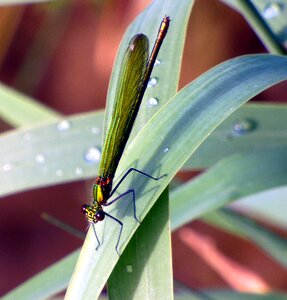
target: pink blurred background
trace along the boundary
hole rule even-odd
[[[118,45],[128,25],[149,2],[144,0],[138,1],[113,0],[107,1],[76,0],[67,2],[61,1],[35,5],[0,7],[0,37],[3,42],[0,48],[0,80],[20,91],[31,96],[62,114],[67,115],[104,108],[109,79]],[[0,222],[0,296],[82,245],[82,241],[45,222],[39,215],[45,212],[84,232],[86,224],[80,213],[80,205],[90,197],[91,181],[73,183],[35,190],[21,193],[1,199]],[[177,231],[173,236],[174,278],[194,289],[209,288],[233,288],[240,291],[267,291],[271,289],[287,290],[286,278],[287,272],[254,245],[231,236],[201,222],[196,221]],[[254,53],[265,52],[264,48],[241,15],[224,5],[220,1],[208,0],[197,0],[191,16],[186,41],[180,85],[182,87],[198,76],[218,63],[239,55]],[[281,84],[256,97],[261,100],[275,99],[280,102],[286,100],[286,84]],[[186,179],[195,174],[179,174],[180,179]],[[2,132],[10,127],[6,124],[1,124]],[[279,232],[287,237],[286,232]]]

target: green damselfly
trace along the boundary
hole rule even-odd
[[[134,171],[154,180],[158,180],[164,176],[154,177],[144,172],[134,168],[129,168],[113,189],[113,179],[119,162],[132,129],[135,120],[155,62],[160,48],[169,28],[170,18],[166,16],[162,21],[158,33],[157,38],[151,53],[150,57],[148,57],[149,40],[144,34],[136,34],[131,40],[125,53],[119,75],[116,91],[116,97],[113,109],[111,121],[104,144],[98,175],[93,186],[93,200],[92,205],[84,204],[81,211],[86,215],[87,220],[92,224],[98,244],[98,248],[100,244],[95,228],[94,224],[105,219],[106,215],[120,225],[120,230],[116,246],[116,250],[119,254],[118,247],[123,227],[123,223],[118,219],[103,210],[103,206],[108,206],[122,198],[126,195],[131,193],[133,198],[134,217],[139,222],[136,214],[135,193],[134,189],[130,189],[109,202],[108,201],[122,182],[130,172]]]

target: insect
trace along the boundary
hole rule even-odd
[[[113,189],[113,179],[119,162],[130,134],[149,80],[154,65],[160,48],[169,28],[170,18],[166,16],[162,21],[158,33],[157,38],[149,58],[148,59],[149,47],[149,42],[147,37],[143,34],[136,34],[131,40],[125,53],[119,75],[116,91],[116,97],[113,109],[111,121],[104,144],[98,175],[93,186],[93,201],[91,205],[85,203],[82,207],[82,211],[85,215],[89,223],[92,224],[98,244],[97,249],[101,245],[94,226],[98,222],[104,220],[106,216],[117,222],[120,226],[120,230],[116,246],[116,250],[119,254],[118,248],[121,235],[123,228],[123,223],[118,219],[103,210],[103,206],[108,206],[123,198],[127,194],[132,193],[134,218],[139,222],[136,215],[135,192],[132,188],[110,201],[108,201],[113,195],[119,186],[129,173],[135,172],[154,180],[159,180],[165,175],[158,177],[154,177],[144,172],[134,168],[129,168]]]

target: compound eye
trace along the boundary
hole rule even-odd
[[[105,215],[104,211],[100,210],[101,211],[97,211],[94,218],[97,220],[95,221],[100,221],[104,220],[105,216]]]
[[[88,212],[89,211],[87,211],[90,206],[88,204],[84,204],[83,206],[82,204],[81,211],[82,213],[86,215]]]

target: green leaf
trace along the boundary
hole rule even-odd
[[[171,211],[174,217],[171,219],[172,228],[176,229],[207,212],[214,210],[240,198],[274,187],[286,184],[287,180],[287,154],[286,147],[267,151],[259,151],[234,155],[223,160],[203,174],[174,190],[171,194]]]
[[[165,201],[165,205],[161,205],[161,209],[154,208],[150,210],[149,215],[151,220],[157,220],[157,222],[153,222],[152,230],[148,221],[141,224],[140,231],[136,234],[116,266],[111,278],[108,282],[109,290],[109,295],[111,299],[119,297],[125,299],[132,293],[135,298],[152,299],[173,299],[172,268],[171,263],[170,232],[169,223],[167,222],[169,214],[168,199],[167,192],[161,196],[161,202]],[[143,32],[148,34],[151,48],[156,37],[157,32],[152,24],[159,24],[164,15],[157,14],[160,10],[166,15],[171,17],[171,25],[157,59],[157,63],[154,68],[151,78],[155,78],[158,82],[154,87],[148,88],[145,94],[137,120],[133,130],[134,135],[163,104],[176,93],[180,70],[180,65],[183,49],[186,28],[190,11],[193,1],[183,1],[177,5],[176,11],[174,11],[170,14],[173,5],[172,1],[154,1],[137,19],[130,27],[120,47],[109,89],[106,128],[107,128],[110,121],[111,108],[116,97],[114,87],[116,84],[118,69],[122,64],[122,57],[123,51],[128,40],[134,33]],[[129,276],[124,276],[126,273],[126,255],[132,266],[136,266],[132,278],[138,279],[132,282]],[[157,242],[152,242],[154,250],[152,252],[148,249],[144,250],[147,246],[145,244],[155,239],[153,233],[158,233],[161,232],[161,237],[158,238]],[[154,98],[160,103],[154,107],[148,104],[150,98]],[[173,40],[172,36],[177,36],[177,47],[172,47]],[[155,264],[159,259],[161,256],[161,264]],[[138,260],[142,262],[141,267],[138,264]],[[137,245],[136,252],[134,246]],[[121,278],[120,282],[116,278]],[[139,238],[145,236],[145,239]],[[126,252],[130,254],[125,255]]]
[[[18,287],[1,298],[4,300],[19,299],[23,300],[46,299],[56,293],[61,291],[66,288],[67,285],[77,258],[79,254],[79,251],[76,251],[71,254],[67,256],[45,270],[34,276],[23,284]]]
[[[256,153],[266,149],[274,149],[286,146],[286,140],[285,135],[287,128],[287,106],[276,104],[258,104],[250,103],[243,106],[231,115],[221,124],[215,130],[200,146],[194,154],[183,167],[185,169],[200,169],[210,167],[220,160],[236,153]],[[247,128],[241,133],[240,128]]]
[[[29,189],[74,180],[92,177],[96,175],[98,161],[100,156],[101,138],[103,115],[100,113],[86,114],[82,117],[78,115],[74,118],[71,118],[47,125],[36,126],[32,129],[16,130],[11,133],[4,133],[1,138],[0,157],[0,172],[1,176],[0,189],[0,195],[2,196]]]
[[[171,211],[172,215],[171,222],[172,229],[175,230],[186,223],[204,215],[203,219],[224,229],[248,239],[257,244],[281,264],[286,266],[286,262],[287,241],[282,238],[245,217],[229,212],[215,212],[205,215],[207,213],[215,210],[233,201],[254,193],[266,190],[266,189],[283,185],[287,183],[287,153],[286,148],[282,148],[270,151],[264,151],[246,154],[238,154],[223,160],[203,174],[174,190],[171,194]]]
[[[250,195],[233,204],[234,207],[239,209],[239,210],[248,212],[253,215],[256,215],[259,219],[263,219],[268,222],[276,225],[285,229],[287,228],[286,211],[281,207],[285,207],[286,201],[287,185],[284,186],[276,187],[269,190],[263,192]],[[269,200],[272,199],[272,201]]]
[[[169,226],[168,201],[168,191],[166,190],[161,196],[140,226],[135,235],[122,255],[118,263],[114,269],[109,280],[108,289],[110,299],[172,299],[173,295],[172,284],[173,280],[171,270],[171,244],[170,235],[165,234]],[[122,286],[118,286],[119,282]]]
[[[167,184],[189,157],[216,126],[241,105],[260,91],[287,78],[287,61],[285,57],[266,55],[258,55],[237,58],[224,63],[214,68],[200,77],[181,91],[162,108],[147,124],[139,133],[127,149],[119,165],[117,175],[122,174],[132,165],[150,174],[169,174],[157,183],[135,176],[132,181],[128,180],[121,186],[124,192],[130,185],[135,189],[137,197],[137,212],[141,219],[145,216]],[[104,233],[105,241],[95,255],[96,242],[92,230],[89,231],[83,247],[67,294],[68,298],[73,295],[82,299],[96,297],[100,292],[106,280],[105,274],[112,270],[118,258],[114,248],[119,227],[106,222],[106,226],[100,224],[96,227],[99,232]],[[128,209],[128,205],[122,202],[116,204],[107,211],[124,222],[121,250],[123,250],[138,226],[134,220],[132,214]]]
[[[0,84],[0,117],[5,121],[15,127],[29,125],[45,121],[53,121],[59,119],[60,115],[52,110],[38,103],[32,99],[10,88],[9,88],[2,84]]]
[[[139,16],[134,24],[130,27],[119,51],[118,58],[113,73],[109,90],[106,125],[110,123],[111,111],[115,97],[115,88],[119,70],[121,63],[123,52],[127,45],[129,40],[133,34],[140,32],[147,34],[152,45],[155,39],[157,32],[155,25],[160,23],[164,15],[170,16],[171,20],[171,25],[168,33],[158,57],[160,63],[155,67],[152,75],[158,82],[155,87],[150,88],[146,91],[136,124],[133,131],[135,134],[143,125],[171,96],[175,94],[178,82],[180,62],[182,54],[185,32],[184,28],[186,28],[191,5],[194,1],[186,0],[179,3],[175,10],[173,1],[155,1]],[[154,291],[157,298],[163,298],[167,299],[172,297],[172,283],[170,279],[172,275],[171,265],[169,263],[171,254],[168,246],[169,236],[158,240],[161,245],[157,245],[157,249],[166,249],[164,254],[161,250],[161,254],[165,259],[165,265],[169,267],[165,272],[161,272],[155,268],[154,260],[158,257],[154,252],[151,258],[149,252],[141,252],[140,260],[147,262],[145,269],[150,276],[146,277],[140,273],[141,282],[134,282],[141,287],[139,291],[145,298],[149,295],[150,291]],[[111,291],[121,289],[123,291],[125,286],[131,284],[130,280],[126,282],[120,281],[121,282],[113,281]],[[169,231],[165,223],[157,222],[152,229],[156,232],[160,229],[165,235],[169,235]],[[165,288],[157,289],[156,285],[159,281],[151,280],[154,276],[158,277],[159,271],[161,275],[158,279],[165,283]],[[147,100],[152,97],[156,98],[160,104],[154,107],[149,107]],[[160,212],[164,215],[168,215],[168,205],[161,208],[167,210]],[[144,230],[145,223],[141,231],[151,234],[149,226]],[[153,214],[153,218],[158,219],[158,212]],[[174,47],[175,37],[177,42],[177,47]],[[113,277],[122,276],[122,274],[115,275],[115,272]],[[134,285],[133,289],[139,288]],[[166,284],[170,284],[168,289]],[[147,284],[146,278],[149,283]]]
[[[282,293],[275,293],[277,292],[271,293],[273,292],[263,294],[249,293],[241,293],[229,290],[205,290],[207,291],[203,291],[195,293],[190,293],[185,295],[179,296],[174,299],[179,300],[248,300],[282,300],[286,299],[286,294]]]
[[[268,50],[272,53],[282,55],[287,53],[286,48],[284,44],[286,40],[286,36],[285,29],[287,24],[286,21],[287,12],[283,8],[283,4],[279,2],[272,2],[268,0],[251,0],[247,1],[237,0],[221,0],[234,8],[238,11],[241,12],[258,36],[262,41]]]
[[[252,24],[254,29],[270,51],[271,52],[277,54],[287,54],[286,45],[286,41],[287,35],[286,31],[287,21],[287,12],[283,3],[277,2],[271,2],[268,0],[250,0],[250,10],[253,10],[253,12],[247,20]],[[253,22],[251,21],[253,18]]]
[[[97,162],[90,164],[84,159],[84,155],[91,146],[101,149],[103,113],[99,112],[72,116],[66,119],[70,123],[70,128],[63,132],[56,129],[60,122],[48,124],[36,125],[28,129],[8,132],[0,136],[0,172],[1,176],[0,189],[0,195],[2,196],[34,188],[81,179],[91,178],[97,175]],[[286,145],[285,133],[286,129],[287,107],[280,105],[265,105],[249,104],[242,107],[229,117],[203,142],[191,158],[182,167],[187,170],[208,167],[223,158],[239,152],[260,151],[265,148],[275,149]],[[241,136],[234,131],[234,124],[240,120],[247,120],[251,120],[257,124],[256,129]],[[37,163],[35,159],[41,153],[46,156],[46,163]],[[5,171],[5,165],[13,167],[9,172]],[[62,177],[56,174],[57,170],[62,170]],[[58,145],[55,151],[54,144]],[[50,164],[49,169],[45,164]]]
[[[206,215],[203,219],[209,223],[214,225],[239,236],[247,239],[260,246],[267,253],[276,260],[283,266],[287,267],[287,260],[286,256],[287,246],[287,240],[275,233],[261,226],[252,220],[244,216],[231,211],[225,210],[214,212]]]

